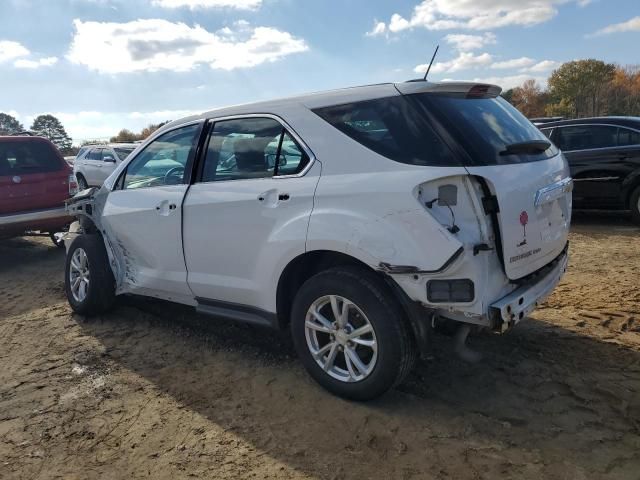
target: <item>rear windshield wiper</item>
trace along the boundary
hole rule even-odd
[[[551,147],[551,143],[545,140],[533,140],[529,141],[511,144],[506,146],[504,150],[500,152],[500,155],[523,154],[534,154],[541,153],[545,151]]]

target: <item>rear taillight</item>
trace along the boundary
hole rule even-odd
[[[74,174],[70,174],[68,180],[69,192],[70,196],[73,196],[78,193],[78,185],[77,180]]]

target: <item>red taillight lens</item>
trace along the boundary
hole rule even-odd
[[[75,175],[71,174],[68,179],[69,193],[72,196],[78,193],[78,184]]]

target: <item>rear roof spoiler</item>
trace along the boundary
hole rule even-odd
[[[426,81],[408,81],[410,82],[398,83],[395,84],[396,89],[401,93],[406,95],[419,93],[452,94],[463,94],[469,98],[496,98],[502,91],[501,87],[490,84],[474,82],[444,82],[434,83]]]

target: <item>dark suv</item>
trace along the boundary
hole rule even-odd
[[[640,225],[640,117],[602,117],[559,121],[544,124],[540,128],[564,153],[569,163],[571,174],[574,179],[573,203],[575,208],[627,209],[631,210],[633,220]]]

